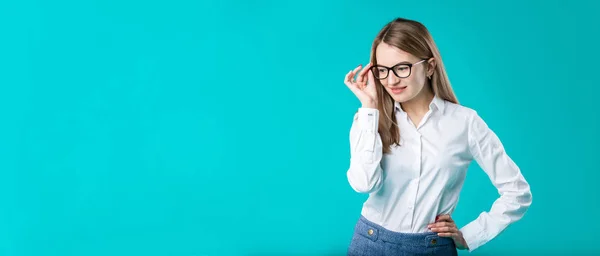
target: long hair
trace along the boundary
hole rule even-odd
[[[371,52],[371,61],[375,66],[377,62],[375,51],[378,45],[383,42],[389,45],[396,47],[421,59],[425,59],[434,58],[436,65],[430,83],[431,88],[434,94],[440,98],[447,101],[458,104],[458,101],[453,91],[448,77],[439,51],[428,29],[420,22],[403,18],[397,18],[384,26],[379,32],[373,42]],[[383,146],[383,153],[390,153],[392,145],[400,145],[400,134],[399,127],[395,126],[396,120],[394,113],[394,100],[385,89],[379,80],[376,79],[375,83],[378,97],[378,108],[380,113],[386,116],[379,118],[378,131],[381,137]]]

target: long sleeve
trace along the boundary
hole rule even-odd
[[[360,193],[370,193],[379,189],[382,183],[382,170],[380,163],[382,156],[382,141],[378,132],[379,110],[371,108],[360,108],[356,114],[350,130],[350,166],[347,172],[347,176],[350,186],[356,191]]]
[[[498,199],[494,201],[489,212],[482,212],[477,218],[460,229],[471,252],[496,237],[511,224],[521,219],[529,208],[532,202],[532,196],[529,184],[523,176],[519,168],[507,154],[500,140],[479,115],[475,112],[469,126],[469,145],[472,156],[488,176],[493,184],[497,189],[500,195]]]

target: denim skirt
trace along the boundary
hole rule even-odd
[[[458,255],[455,243],[452,238],[438,236],[436,232],[416,233],[401,233],[388,230],[379,225],[367,220],[364,216],[360,216],[355,228],[347,253],[348,256],[378,255],[391,256],[410,256],[408,255],[423,256],[428,255],[435,256],[456,256]]]

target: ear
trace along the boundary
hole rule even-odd
[[[436,59],[432,57],[427,61],[428,65],[427,76],[430,77],[432,76],[435,70],[436,66]]]

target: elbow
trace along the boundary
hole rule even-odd
[[[381,184],[381,178],[378,172],[374,175],[365,177],[366,176],[358,174],[352,171],[354,170],[348,170],[347,175],[348,181],[352,189],[357,192],[362,194],[366,194],[371,193],[376,191],[380,188]]]
[[[510,197],[514,203],[515,207],[516,213],[518,213],[518,219],[520,219],[528,211],[531,206],[532,202],[532,193],[528,185],[526,188],[514,191],[513,191],[511,196]]]
[[[523,218],[530,208],[532,204],[532,194],[530,190],[528,190],[524,192],[519,196],[518,195],[517,200],[520,206],[520,216],[517,218],[519,219]]]
[[[530,184],[525,181],[523,181],[521,187],[522,187],[520,195],[518,196],[518,200],[521,205],[525,208],[527,209],[531,206],[532,202],[532,194]]]
[[[532,193],[531,188],[528,182],[523,179],[518,180],[520,181],[506,184],[509,186],[502,190],[507,197],[514,203],[519,206],[519,208],[524,212],[531,206],[532,202]]]
[[[530,189],[528,189],[525,194],[524,196],[525,200],[524,199],[526,208],[530,208],[530,205],[531,207],[533,196],[532,198],[532,193]]]
[[[358,193],[364,194],[368,194],[373,192],[377,190],[378,188],[379,187],[375,184],[371,184],[359,183],[350,182],[350,185],[353,190]]]
[[[363,194],[368,194],[374,192],[377,188],[375,185],[371,184],[372,185],[366,184],[360,184],[352,183],[351,181],[350,185],[355,192]]]

